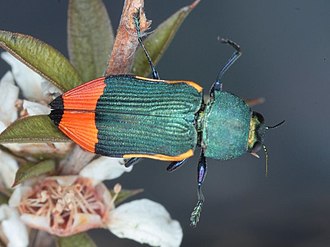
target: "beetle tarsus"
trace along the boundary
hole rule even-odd
[[[190,226],[192,227],[196,227],[200,219],[200,215],[201,215],[202,208],[204,201],[201,201],[199,200],[194,208],[192,214],[191,212],[190,222]]]
[[[183,159],[185,160],[171,162],[168,166],[167,169],[167,171],[171,172],[176,170],[182,166],[186,161],[186,159]]]
[[[229,44],[230,45],[239,53],[241,52],[241,49],[239,45],[235,42],[229,39],[225,38],[221,38],[221,42],[225,44]]]

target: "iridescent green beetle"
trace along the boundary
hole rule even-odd
[[[234,159],[247,152],[254,154],[263,146],[263,138],[266,128],[263,118],[259,113],[253,112],[243,100],[232,94],[222,90],[222,76],[241,54],[239,46],[231,40],[222,40],[222,42],[231,45],[235,50],[232,56],[219,73],[210,91],[210,99],[204,104],[202,88],[196,83],[188,81],[174,81],[160,80],[157,72],[142,42],[139,27],[139,20],[135,18],[139,42],[145,52],[152,71],[153,79],[126,75],[118,75],[99,78],[77,87],[56,98],[50,105],[52,110],[49,116],[61,131],[83,148],[91,152],[103,155],[128,159],[126,166],[134,165],[140,158],[150,158],[159,160],[172,161],[167,170],[172,171],[181,166],[187,158],[192,156],[196,147],[201,147],[201,152],[198,167],[198,202],[191,215],[191,225],[195,226],[199,220],[204,199],[201,189],[206,173],[206,158],[212,158],[222,160]]]

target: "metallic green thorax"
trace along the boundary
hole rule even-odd
[[[158,154],[170,156],[176,156],[195,148],[197,144],[197,133],[195,127],[195,120],[196,112],[200,109],[202,102],[202,92],[198,92],[195,88],[184,82],[173,82],[158,80],[149,80],[132,76],[110,76],[105,79],[106,86],[104,90],[103,95],[99,98],[96,109],[96,126],[98,130],[98,143],[95,145],[97,153],[104,155],[115,157],[121,157],[126,154]]]
[[[248,148],[248,140],[251,115],[251,111],[247,104],[243,100],[232,94],[222,91],[215,91],[214,97],[210,99],[205,109],[204,116],[202,123],[202,145],[205,149],[205,157],[207,157],[224,160],[233,159],[247,152]]]

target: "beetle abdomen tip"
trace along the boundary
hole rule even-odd
[[[49,115],[50,119],[53,121],[56,126],[58,126],[61,121],[63,113],[64,106],[63,103],[63,98],[64,97],[60,96],[56,98],[49,104],[52,109],[51,113]]]
[[[56,98],[49,104],[52,109],[64,109],[63,99],[62,95],[60,96],[59,96]]]
[[[55,109],[57,110],[52,110],[50,114],[49,115],[50,118],[56,126],[59,126],[60,123],[64,112],[63,109]]]

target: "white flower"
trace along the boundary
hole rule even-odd
[[[0,150],[0,182],[3,182],[6,188],[11,188],[11,187],[14,183],[15,176],[16,172],[18,169],[18,165],[16,160],[10,155]]]
[[[2,78],[0,81],[0,133],[9,125],[17,119],[17,110],[15,105],[18,98],[19,91],[18,87],[15,86],[13,76],[11,72],[7,72]]]
[[[17,84],[21,89],[24,97],[30,100],[43,101],[48,99],[48,95],[45,95],[50,91],[44,91],[45,88],[52,91],[52,93],[59,90],[49,86],[50,83],[48,82],[38,74],[7,52],[0,53],[3,60],[4,60],[11,66],[14,77]]]
[[[81,170],[79,174],[84,177],[94,178],[93,179],[96,184],[105,180],[110,180],[115,179],[119,177],[125,172],[129,172],[131,171],[133,167],[132,166],[127,168],[124,165],[125,163],[123,159],[122,159],[107,157],[101,156],[103,157],[98,158],[91,162],[85,167]]]
[[[12,208],[5,204],[0,205],[0,224],[3,235],[7,239],[3,239],[3,240],[6,244],[9,247],[23,247],[28,246],[28,233],[27,228],[22,222],[16,209]]]
[[[0,81],[0,133],[5,129],[18,118],[18,112],[17,105],[19,92],[19,88],[15,84],[14,80],[19,81],[11,72],[7,72]],[[9,144],[5,144],[6,147],[10,149],[14,153],[22,155],[27,154],[31,155],[48,154],[55,154],[58,156],[62,156],[66,154],[72,147],[72,143],[67,142],[65,143],[55,143],[51,144],[47,143],[21,144],[17,143]],[[27,100],[23,100],[22,109],[23,107],[23,115],[29,114],[29,116],[38,115],[44,115],[49,114],[50,110],[48,106],[36,102],[32,102]],[[33,93],[32,88],[39,85],[38,83],[34,84],[33,85],[32,80],[34,76],[32,76],[29,81],[29,73],[36,73],[27,68],[26,85],[30,86],[25,89],[31,89],[31,92],[27,92],[28,94]],[[22,64],[13,57],[7,53],[2,53],[2,57],[7,58],[13,63],[15,68],[16,64]],[[13,70],[18,78],[22,77],[24,71],[20,71],[13,69]],[[21,65],[16,65],[20,68]],[[32,83],[32,85],[28,84]]]
[[[109,216],[110,220],[108,227],[112,233],[121,238],[126,238],[133,239],[141,243],[146,243],[152,246],[176,247],[180,245],[182,238],[182,230],[180,224],[176,221],[171,219],[170,215],[162,205],[147,199],[141,199],[126,203],[111,211]]]
[[[27,112],[29,116],[40,115],[45,115],[50,113],[50,108],[44,105],[35,102],[27,101],[29,100],[24,100],[23,103],[23,110],[24,108]]]
[[[145,243],[154,246],[175,247],[180,245],[182,238],[182,230],[180,224],[171,218],[169,214],[163,206],[155,202],[145,199],[132,201],[121,205],[116,208],[113,202],[120,191],[121,186],[115,186],[116,195],[112,198],[110,193],[101,181],[105,179],[113,179],[118,177],[125,172],[129,172],[133,168],[126,168],[123,164],[123,159],[100,157],[89,164],[76,176],[66,176],[48,177],[41,179],[34,185],[22,186],[14,191],[10,199],[9,205],[13,207],[18,207],[21,214],[21,218],[25,223],[31,227],[43,230],[59,236],[66,236],[70,235],[93,228],[107,228],[114,234],[121,238],[129,238],[141,243]]]

